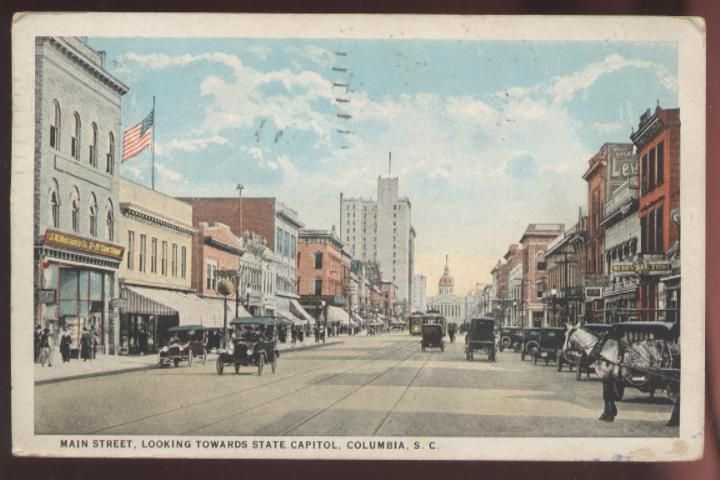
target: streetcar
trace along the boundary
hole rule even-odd
[[[417,336],[422,335],[422,326],[424,318],[423,314],[419,312],[413,312],[409,317],[408,326],[409,324],[409,331],[410,335]]]

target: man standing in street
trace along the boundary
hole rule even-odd
[[[40,341],[40,361],[42,366],[44,367],[46,362],[50,368],[52,366],[52,339],[49,328],[45,328],[42,333]]]

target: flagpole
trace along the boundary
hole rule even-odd
[[[151,153],[152,157],[152,172],[151,177],[152,185],[152,189],[155,190],[155,135],[156,131],[155,110],[155,96],[153,96],[153,106],[152,110],[153,118],[152,130],[153,128],[152,135]]]

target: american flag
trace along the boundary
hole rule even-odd
[[[152,140],[154,120],[154,108],[142,121],[125,131],[123,139],[123,152],[122,163],[137,155],[150,145]]]

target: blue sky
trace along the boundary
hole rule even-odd
[[[581,178],[589,158],[606,142],[627,142],[632,128],[646,108],[677,106],[677,49],[674,43],[356,40],[89,38],[90,46],[107,52],[107,68],[131,88],[123,99],[123,129],[127,128],[147,115],[156,96],[156,188],[171,195],[236,195],[235,184],[245,184],[244,196],[276,196],[296,209],[309,228],[327,228],[338,223],[339,195],[375,197],[377,175],[387,175],[388,152],[392,151],[394,175],[399,175],[401,193],[411,198],[416,231],[416,272],[428,275],[429,293],[433,294],[447,253],[459,292],[467,291],[476,282],[488,282],[491,267],[530,222],[560,222],[570,226],[577,218],[578,207],[586,204],[586,186]],[[150,185],[150,156],[148,151],[121,166],[121,176]]]

